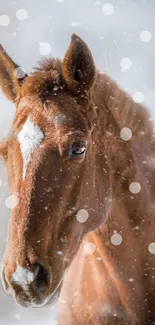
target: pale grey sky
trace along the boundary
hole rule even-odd
[[[153,117],[155,118],[155,24],[154,16],[155,8],[155,0],[47,0],[18,0],[14,1],[8,0],[0,0],[0,41],[5,49],[19,65],[30,71],[39,59],[44,56],[40,53],[46,52],[51,48],[49,55],[52,56],[62,58],[69,44],[71,34],[75,33],[82,37],[87,43],[92,51],[97,67],[101,69],[107,73],[119,83],[129,94],[134,95],[137,100],[141,100],[152,112]],[[53,320],[55,317],[55,310],[51,308],[36,310],[25,310],[17,306],[12,299],[5,294],[0,283],[0,324],[6,325],[17,324],[23,325],[32,324],[40,325],[44,323],[52,325],[56,324]],[[8,194],[6,176],[2,165],[0,162],[0,209],[1,213],[0,234],[0,257],[2,257],[7,235],[7,225],[9,217],[9,211],[5,204],[5,200]],[[13,117],[14,111],[14,107],[0,92],[0,139],[6,134]]]

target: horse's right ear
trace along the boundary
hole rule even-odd
[[[18,78],[18,76],[15,69],[17,69],[19,66],[10,58],[1,45],[0,46],[0,87],[8,99],[14,102],[16,101],[20,94],[21,82],[23,80],[23,76],[22,78]]]
[[[85,42],[78,36],[74,34],[73,34],[71,38],[71,41],[62,63],[62,68],[63,76],[68,87],[70,89],[76,93],[79,89],[85,91],[89,91],[95,79],[96,71],[94,61],[90,50]]]

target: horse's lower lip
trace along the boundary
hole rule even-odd
[[[40,301],[36,299],[36,301],[33,301],[35,300],[29,302],[25,300],[17,299],[14,295],[14,298],[16,302],[20,307],[29,308],[45,308],[54,305],[57,301],[61,290],[62,280],[61,280],[56,287],[52,294],[47,297],[43,299],[40,299]]]
[[[54,291],[46,300],[44,304],[42,306],[38,306],[39,308],[41,307],[45,307],[43,308],[54,305],[57,301],[59,297],[61,289],[62,283],[62,279],[61,279]]]

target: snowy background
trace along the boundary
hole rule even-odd
[[[154,16],[155,10],[155,0],[113,0],[109,2],[102,0],[39,0],[19,0],[15,1],[7,0],[0,0],[0,42],[12,58],[27,71],[31,71],[32,67],[36,65],[36,62],[46,54],[50,56],[62,58],[69,44],[71,33],[76,33],[84,39],[91,49],[96,62],[97,67],[109,74],[114,79],[138,102],[142,102],[150,109],[155,120],[155,24]],[[25,325],[29,324],[40,325],[46,322],[46,325],[55,325],[55,308],[50,308],[34,310],[26,310],[17,306],[12,299],[5,294],[0,283],[0,324],[6,325],[15,324]],[[8,195],[6,176],[2,163],[0,163],[0,209],[1,213],[0,220],[0,258],[2,257],[6,239],[7,231],[7,226],[10,210],[5,206],[5,201]],[[14,113],[14,107],[0,92],[0,139],[6,135]]]

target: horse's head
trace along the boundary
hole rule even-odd
[[[71,42],[63,61],[50,59],[42,62],[40,68],[30,76],[20,74],[20,68],[10,59],[1,46],[0,55],[0,85],[6,96],[16,104],[16,113],[9,133],[0,145],[0,155],[7,169],[10,198],[13,199],[8,232],[8,238],[5,253],[3,258],[1,275],[4,288],[6,292],[11,293],[20,305],[36,307],[45,305],[49,301],[53,301],[59,294],[65,270],[72,261],[86,233],[98,227],[106,219],[110,194],[110,185],[107,156],[102,154],[100,144],[100,133],[97,125],[96,110],[91,97],[92,87],[95,81],[95,68],[92,56],[86,44],[77,36],[73,34]]]

